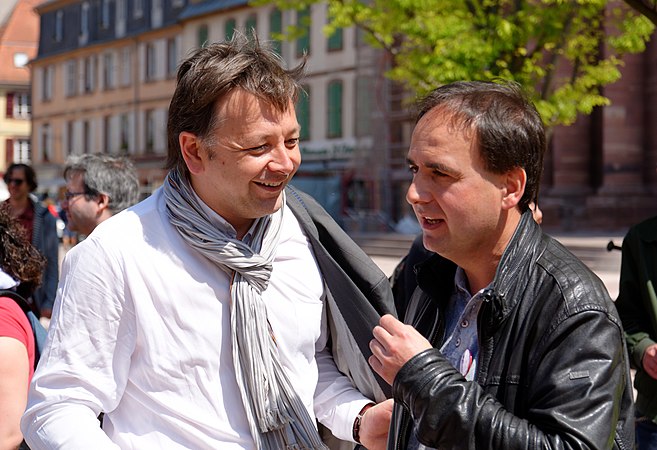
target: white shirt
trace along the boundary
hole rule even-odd
[[[87,239],[70,251],[64,260],[47,346],[31,384],[22,430],[31,449],[254,449],[234,372],[230,337],[229,276],[185,243],[167,219],[162,191],[158,190],[144,202],[102,223]],[[352,424],[358,412],[368,402],[337,369],[325,346],[328,336],[324,306],[321,300],[323,283],[308,242],[292,212],[285,210],[283,229],[268,289],[262,294],[280,350],[282,365],[310,413],[342,439],[351,440]],[[96,415],[105,410],[104,430],[99,429]]]

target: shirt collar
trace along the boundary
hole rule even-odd
[[[464,292],[468,294],[468,297],[474,297],[470,293],[468,280],[464,271],[462,268],[457,266],[455,274],[454,279],[455,292]],[[477,292],[475,295],[481,294],[484,290],[489,289],[492,285],[492,281],[491,283]]]
[[[223,230],[233,239],[237,239],[237,233],[233,226],[225,219],[211,208],[200,198],[196,192],[192,188],[192,191],[202,209],[206,214],[210,222],[210,223]],[[254,221],[242,240],[245,243],[249,244],[251,241],[253,233],[257,220]]]

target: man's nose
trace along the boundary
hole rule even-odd
[[[420,191],[418,190],[418,186],[415,180],[416,179],[414,179],[409,186],[407,191],[406,198],[407,202],[412,205],[418,203],[420,203],[422,198]]]
[[[271,171],[281,172],[283,173],[290,174],[294,169],[294,162],[292,157],[295,150],[289,149],[284,146],[275,149],[272,155],[272,159],[268,166]]]

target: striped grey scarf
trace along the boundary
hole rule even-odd
[[[272,450],[283,449],[327,449],[319,436],[315,424],[293,388],[280,363],[274,336],[268,321],[266,308],[261,296],[268,284],[280,234],[285,198],[281,209],[275,213],[256,220],[250,244],[230,237],[227,229],[220,229],[211,223],[194,193],[188,180],[175,169],[167,175],[163,188],[169,219],[185,241],[233,277],[231,285],[231,329],[233,358],[237,381],[246,412],[251,432],[258,449]]]

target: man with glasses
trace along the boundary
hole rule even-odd
[[[41,317],[49,318],[55,298],[58,276],[58,239],[56,227],[56,220],[53,215],[49,213],[48,209],[35,199],[31,194],[38,186],[35,172],[30,166],[20,163],[14,163],[9,166],[3,178],[7,185],[10,196],[5,203],[13,217],[19,221],[25,230],[32,244],[48,260],[44,271],[41,285],[34,293],[32,298],[36,312]]]
[[[136,171],[133,165],[127,158],[104,155],[96,155],[87,154],[80,156],[71,157],[64,170],[64,176],[67,188],[62,206],[67,216],[67,226],[70,231],[88,235],[102,222],[126,208],[136,203],[139,198],[139,182]]]

